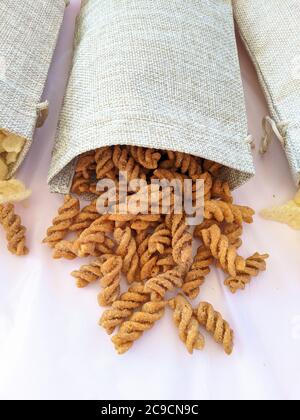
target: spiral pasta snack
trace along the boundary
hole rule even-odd
[[[58,216],[53,220],[53,224],[47,231],[47,237],[42,241],[50,247],[53,248],[57,245],[56,244],[63,240],[68,233],[71,226],[78,215],[80,211],[80,207],[79,200],[69,195],[65,196],[65,197],[63,206],[58,210]]]
[[[225,202],[232,204],[233,202],[233,198],[231,190],[228,183],[220,180],[218,179],[216,180],[215,180],[212,186],[211,193],[211,197],[214,199],[220,199]]]
[[[205,278],[210,272],[210,267],[213,263],[213,258],[210,250],[203,246],[201,246],[198,250],[193,263],[192,267],[186,275],[183,283],[182,290],[190,299],[195,299],[199,295],[200,291],[200,287],[204,284]]]
[[[139,308],[150,299],[149,293],[146,293],[143,285],[139,284],[135,284],[130,287],[127,292],[123,293],[118,300],[114,301],[111,307],[111,309],[107,309],[103,314],[99,322],[100,325],[105,329],[108,334],[112,334],[116,327],[117,327],[132,316],[135,310]]]
[[[184,214],[171,214],[166,217],[166,225],[171,229],[172,235],[172,239],[173,257],[175,262],[179,265],[183,265],[187,267],[191,266],[192,260],[192,235],[189,231],[189,228],[186,223],[186,219]]]
[[[223,346],[226,353],[231,354],[233,347],[233,333],[229,325],[209,303],[202,303],[194,310],[188,299],[195,299],[201,294],[203,285],[214,263],[217,268],[222,268],[229,276],[224,284],[234,293],[244,288],[257,275],[266,268],[267,255],[255,254],[247,259],[238,255],[238,249],[242,244],[243,224],[253,222],[254,211],[248,207],[234,204],[231,190],[228,183],[217,175],[225,171],[221,165],[181,153],[130,146],[107,146],[83,155],[78,161],[73,186],[79,193],[92,192],[99,197],[98,201],[94,199],[80,210],[75,198],[58,212],[61,219],[56,218],[51,231],[55,259],[63,258],[71,260],[76,258],[95,257],[94,261],[88,262],[72,273],[78,287],[83,288],[98,281],[103,290],[98,295],[98,304],[105,309],[98,323],[110,335],[116,331],[112,341],[119,355],[127,352],[139,338],[163,316],[167,305],[173,310],[173,318],[181,339],[190,354],[205,347],[205,340],[201,333],[203,327],[214,337],[215,341]],[[199,204],[196,200],[200,193],[204,200],[204,221],[193,230],[183,206],[185,197],[180,194],[182,189],[183,194],[192,195],[193,207]],[[97,180],[107,179],[118,184],[109,187],[107,192],[97,191]],[[127,173],[127,192],[125,197],[118,182],[120,170]],[[137,177],[145,182],[139,189],[128,184]],[[193,237],[202,242],[193,258]],[[121,294],[123,277],[127,279],[127,288]],[[108,211],[97,212],[103,204],[109,206]],[[171,187],[164,190],[165,179],[171,182]],[[64,237],[69,233],[74,236],[68,240]],[[123,184],[126,178],[122,175],[120,179]]]
[[[73,232],[77,232],[81,233],[86,229],[96,220],[100,217],[100,216],[97,210],[97,205],[96,200],[91,203],[83,208],[77,216],[70,227],[70,231]]]
[[[243,225],[243,222],[252,223],[254,214],[253,210],[247,207],[236,206],[232,204],[221,201],[212,200],[205,202],[205,206],[204,217],[207,219],[213,219],[219,222],[235,223],[239,225]]]
[[[97,150],[95,154],[96,172],[96,176],[98,180],[100,180],[106,177],[109,178],[114,179],[115,177],[115,166],[113,161],[112,160],[113,156],[113,152],[111,148],[109,147],[105,147]]]
[[[102,276],[100,280],[100,283],[103,289],[103,290],[98,296],[98,302],[100,306],[108,306],[118,299],[120,294],[120,284],[122,268],[122,258],[118,256],[112,255],[104,255],[99,258],[99,263],[101,271]]]
[[[84,230],[76,241],[74,245],[78,256],[83,257],[91,255],[95,255],[95,250],[97,250],[97,247],[105,242],[106,234],[113,232],[114,228],[114,223],[108,219],[108,214],[95,220],[88,228]]]
[[[246,265],[245,261],[242,257],[238,256],[236,248],[230,244],[230,243],[226,235],[222,235],[220,228],[216,225],[214,225],[210,228],[202,231],[203,240],[206,247],[209,248],[213,256],[220,264],[223,269],[233,277],[237,276],[237,272],[243,271]]]
[[[17,256],[23,256],[28,254],[28,249],[26,246],[26,229],[21,223],[21,218],[17,215],[15,213],[14,205],[9,203],[10,204],[0,205],[0,222],[4,228],[6,234],[8,245],[8,250],[13,254]]]
[[[186,346],[189,353],[192,354],[194,350],[202,350],[205,346],[205,340],[199,330],[199,323],[194,314],[192,306],[189,303],[182,295],[177,295],[175,298],[169,301],[169,305],[173,310],[173,318],[175,323],[178,328],[179,332],[179,336],[181,340]]]
[[[215,341],[219,344],[223,345],[224,350],[226,354],[230,355],[233,350],[233,346],[234,334],[229,325],[226,321],[224,321],[220,313],[216,312],[213,307],[213,306],[208,303],[202,302],[195,311],[195,314],[200,325],[204,327],[209,333],[213,335]]]
[[[245,290],[246,285],[250,283],[253,277],[258,277],[259,273],[266,270],[266,261],[269,257],[268,253],[263,255],[256,253],[247,259],[246,260],[246,268],[242,271],[237,273],[236,277],[230,277],[225,280],[224,284],[229,287],[229,288],[232,293],[236,293],[239,290]]]
[[[56,244],[53,254],[53,259],[57,259],[55,260],[62,259],[73,260],[77,258],[76,250],[75,249],[74,242],[65,240],[62,240]]]
[[[140,311],[141,312],[135,312],[128,321],[125,321],[121,326],[119,331],[112,339],[112,341],[115,346],[116,351],[120,354],[123,354],[129,350],[135,342],[142,336],[144,332],[152,328],[156,322],[160,320],[164,315],[167,302],[163,301],[152,301],[144,304]]]
[[[173,162],[173,167],[180,170],[181,173],[184,174],[188,173],[189,177],[197,174],[201,174],[202,172],[201,164],[199,162],[200,159],[198,159],[188,154],[184,153],[168,151],[168,153],[169,161]]]
[[[118,170],[126,173],[128,178],[129,182],[133,180],[140,179],[144,179],[146,178],[144,169],[141,167],[129,153],[126,147],[115,146],[114,148],[113,155],[112,159],[115,166]]]
[[[114,231],[114,237],[118,244],[116,254],[123,258],[123,273],[125,273],[127,277],[128,282],[132,283],[139,280],[139,258],[137,252],[137,247],[135,239],[133,236],[131,229],[128,227],[124,230],[119,228]]]
[[[176,267],[176,268],[154,277],[146,282],[145,287],[145,291],[151,293],[153,299],[162,299],[165,297],[166,293],[182,287],[183,281],[184,270],[180,267]]]
[[[145,168],[148,169],[155,169],[158,167],[158,163],[161,158],[161,154],[153,149],[146,149],[139,147],[131,146],[130,149],[131,154],[135,161]]]
[[[103,262],[101,260],[97,259],[90,264],[88,265],[83,265],[78,271],[74,271],[70,274],[76,279],[76,284],[78,288],[84,288],[88,286],[90,284],[95,282],[99,280],[102,274],[101,267]]]
[[[172,240],[172,236],[171,232],[167,227],[165,224],[160,224],[155,230],[152,236],[150,237],[148,246],[149,248],[149,252],[152,253],[158,252],[159,254],[163,254],[165,251],[165,249],[170,247],[171,245]]]

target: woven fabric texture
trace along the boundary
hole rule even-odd
[[[23,160],[30,147],[35,129],[39,110],[45,108],[48,104],[40,105],[41,99],[60,28],[62,23],[65,8],[67,4],[66,0],[0,0],[0,7],[0,129],[16,134],[26,139],[26,145],[17,162],[12,169],[10,175],[13,175]]]
[[[259,76],[261,84],[268,102],[271,116],[275,123],[280,134],[279,138],[283,138],[284,147],[296,185],[300,187],[300,51],[299,47],[300,43],[299,27],[300,19],[300,2],[296,0],[233,0],[235,17],[243,40],[252,58]]]
[[[236,45],[231,1],[219,0],[163,0],[84,0],[77,24],[74,59],[60,120],[49,177],[50,188],[54,192],[67,193],[71,185],[76,157],[81,153],[104,146],[120,144],[181,151],[223,163],[231,169],[223,173],[235,188],[247,180],[255,173],[248,136],[245,106]]]

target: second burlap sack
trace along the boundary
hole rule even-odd
[[[50,188],[53,192],[66,193],[70,191],[77,157],[82,153],[102,147],[121,144],[180,151],[218,162],[226,166],[223,175],[234,188],[247,181],[254,173],[251,149],[251,139],[248,135],[245,105],[236,45],[231,0],[184,1],[180,0],[84,0],[77,24],[73,65],[60,119],[49,177]]]
[[[240,34],[249,52],[257,71],[261,84],[269,105],[270,116],[263,121],[266,134],[262,144],[262,152],[266,152],[269,143],[274,133],[280,141],[286,153],[296,185],[300,187],[300,53],[299,49],[300,41],[299,27],[300,19],[300,0],[233,0],[234,12]]]
[[[14,175],[24,159],[31,145],[36,126],[41,126],[47,115],[48,102],[41,99],[65,11],[68,0],[1,0],[0,5],[0,180],[9,179]]]

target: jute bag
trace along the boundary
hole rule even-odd
[[[16,161],[9,165],[7,178],[11,177],[16,171],[25,157],[30,147],[36,126],[41,126],[47,114],[48,102],[41,103],[41,99],[64,13],[68,0],[24,0],[20,1],[12,0],[1,0],[0,5],[0,121],[1,139],[5,136],[11,136],[12,141],[16,141],[16,136],[21,137],[25,141],[24,146]]]
[[[299,28],[300,16],[300,4],[298,0],[234,0],[234,12],[241,36],[252,58],[269,105],[270,117],[265,118],[264,125],[267,136],[263,139],[262,152],[266,151],[273,132],[284,147],[296,185],[300,186],[300,52],[299,48],[300,40]]]
[[[77,157],[82,153],[102,147],[121,144],[184,152],[222,163],[228,167],[223,174],[230,182],[232,187],[236,187],[249,179],[254,173],[250,141],[247,130],[246,114],[236,45],[231,1],[227,0],[162,0],[84,0],[77,24],[73,65],[60,119],[49,177],[51,192],[69,193]]]

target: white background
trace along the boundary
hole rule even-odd
[[[213,271],[202,290],[201,299],[210,301],[231,323],[236,333],[235,352],[229,359],[208,336],[206,350],[189,356],[179,339],[169,311],[161,322],[138,342],[129,353],[123,356],[116,356],[109,338],[97,324],[101,311],[97,305],[98,284],[83,290],[77,290],[69,273],[80,265],[80,261],[52,261],[50,249],[40,244],[45,232],[62,200],[60,196],[50,195],[46,182],[58,115],[61,104],[71,58],[75,17],[79,7],[79,0],[73,0],[67,9],[63,27],[44,96],[50,101],[50,116],[45,126],[37,132],[34,145],[18,176],[33,189],[33,196],[26,205],[19,205],[18,210],[28,228],[29,257],[19,259],[10,255],[6,249],[4,235],[0,232],[0,398],[7,399],[274,399],[300,398],[300,305],[299,253],[300,249],[300,233],[278,224],[262,220],[258,214],[255,224],[245,229],[243,255],[247,256],[256,251],[271,253],[268,271],[250,285],[246,291],[233,296],[222,285],[224,277],[220,271]],[[234,194],[239,203],[252,206],[258,211],[264,207],[284,202],[292,197],[295,192],[285,155],[275,140],[264,159],[258,155],[258,148],[254,151],[257,176]],[[267,113],[266,105],[257,83],[254,70],[242,47],[240,47],[242,71],[245,86],[250,130],[258,144],[262,135],[261,120]]]

